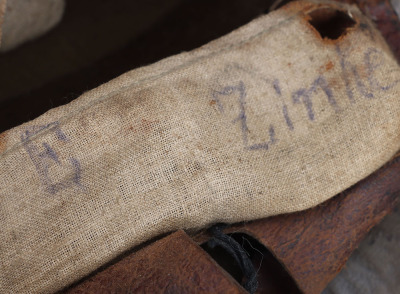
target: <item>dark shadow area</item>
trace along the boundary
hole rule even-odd
[[[237,241],[248,255],[257,271],[258,281],[259,285],[256,293],[262,293],[279,294],[283,293],[288,294],[297,294],[301,293],[294,281],[277,259],[272,255],[268,249],[251,236],[241,233],[234,233],[229,235]],[[242,284],[244,278],[240,268],[232,256],[225,250],[218,246],[212,249],[205,243],[200,246],[224,269],[239,283]]]
[[[348,29],[355,26],[356,22],[347,14],[341,11],[333,9],[327,8],[322,8],[312,11],[309,15],[310,19],[309,22],[320,34],[321,38],[325,38],[333,40],[336,40],[345,35]]]
[[[175,0],[173,4],[166,5],[164,1],[154,0],[140,4],[136,1],[120,0],[105,0],[100,2],[93,0],[69,0],[61,23],[46,35],[0,56],[0,132],[35,118],[52,108],[65,104],[80,96],[84,92],[94,88],[132,69],[152,63],[169,56],[194,49],[230,32],[268,11],[272,1],[253,0],[245,1],[212,0],[199,1]]]

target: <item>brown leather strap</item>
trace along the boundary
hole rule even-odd
[[[400,154],[374,174],[332,199],[312,209],[288,215],[283,215],[233,226],[225,230],[225,234],[242,233],[250,235],[271,251],[274,256],[286,269],[303,293],[320,293],[341,269],[350,255],[372,227],[391,211],[398,201],[400,192]],[[183,232],[178,232],[163,239],[130,255],[96,275],[69,289],[68,293],[126,293],[144,291],[151,293],[169,292],[180,293],[240,293],[244,290],[199,247],[192,242]],[[396,15],[388,1],[365,0],[353,1],[343,1],[357,4],[373,18],[395,54],[400,60],[400,24]],[[278,286],[274,287],[269,284],[273,282],[264,272],[273,273],[276,265],[265,260],[258,276],[260,284],[258,294],[267,289],[274,289],[276,293],[283,293]],[[199,244],[207,241],[210,237],[206,231],[191,236]],[[269,267],[269,271],[263,270]]]
[[[214,260],[186,235],[183,231],[178,231],[133,254],[128,256],[116,264],[111,266],[97,275],[88,279],[81,284],[74,288],[70,289],[67,293],[186,293],[246,293],[246,291],[230,276],[217,265]]]

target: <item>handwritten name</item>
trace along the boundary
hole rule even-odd
[[[345,92],[350,103],[356,103],[355,91],[358,91],[359,96],[367,99],[371,99],[375,98],[378,92],[384,92],[389,90],[398,84],[400,80],[383,84],[377,80],[377,70],[384,65],[384,57],[382,52],[375,48],[367,48],[363,55],[364,75],[362,76],[358,67],[348,60],[349,54],[337,46],[336,51],[339,61],[341,70],[340,75],[344,83],[345,88]],[[268,129],[268,140],[263,142],[250,144],[248,137],[249,132],[248,121],[248,115],[246,111],[246,87],[243,81],[239,81],[238,83],[226,86],[219,90],[212,90],[212,99],[220,113],[224,113],[226,107],[222,98],[236,95],[239,108],[239,112],[236,118],[232,122],[232,124],[240,124],[244,149],[250,150],[269,149],[271,145],[277,142],[274,124],[269,124]],[[290,92],[290,100],[293,105],[304,105],[308,120],[312,122],[316,121],[316,115],[313,104],[316,94],[322,91],[323,95],[333,111],[338,112],[340,111],[334,91],[327,81],[323,74],[318,74],[309,86],[296,89]],[[281,113],[288,129],[294,131],[295,127],[289,111],[288,105],[281,98],[282,104],[281,109]],[[279,79],[275,78],[262,78],[263,81],[269,83],[272,87],[275,96],[282,98],[282,90]]]

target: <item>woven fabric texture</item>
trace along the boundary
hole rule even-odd
[[[294,2],[196,50],[171,57],[149,66],[133,70],[83,95],[71,103],[51,110],[34,120],[0,134],[0,293],[30,293],[55,291],[84,276],[129,248],[157,235],[177,229],[200,228],[218,222],[238,222],[306,209],[319,204],[364,178],[388,161],[400,147],[399,67],[386,44],[371,22],[354,7],[325,2]],[[353,19],[354,24],[335,39],[324,37],[309,21],[338,11]]]

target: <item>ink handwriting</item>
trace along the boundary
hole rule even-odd
[[[249,130],[247,122],[246,107],[245,108],[246,102],[245,100],[246,96],[246,91],[244,83],[241,80],[238,85],[225,87],[222,91],[213,91],[213,98],[217,105],[220,112],[224,112],[224,108],[220,98],[220,96],[232,96],[236,91],[239,95],[238,101],[239,109],[239,113],[237,117],[231,122],[234,124],[238,122],[240,123],[242,135],[242,139],[245,149],[252,150],[264,149],[267,150],[271,144],[275,143],[275,133],[274,128],[271,124],[268,131],[269,135],[269,140],[266,142],[253,144],[249,144],[248,136]]]
[[[377,74],[377,70],[384,65],[384,56],[382,52],[375,48],[367,48],[363,55],[363,64],[353,64],[349,59],[349,53],[344,50],[340,46],[336,46],[336,52],[340,66],[340,71],[339,75],[342,79],[344,84],[346,96],[351,104],[357,103],[355,97],[359,97],[369,99],[374,99],[377,93],[391,89],[399,83],[400,79],[394,81],[383,83],[377,80],[383,75]],[[298,105],[303,105],[309,121],[314,122],[317,118],[317,114],[314,109],[313,100],[317,94],[322,92],[322,96],[318,94],[318,99],[325,97],[328,104],[334,112],[338,113],[340,110],[335,93],[332,87],[328,82],[324,74],[317,75],[310,85],[296,89],[289,94],[290,99],[292,106],[285,103],[283,98],[284,92],[278,78],[265,78],[256,73],[244,68],[237,64],[229,66],[229,69],[238,70],[269,84],[272,88],[275,96],[280,97],[282,113],[284,121],[287,127],[290,131],[294,131],[296,127],[290,116],[289,108]],[[240,111],[237,116],[232,122],[232,124],[240,123],[244,148],[248,150],[257,150],[261,149],[268,150],[270,146],[277,141],[274,125],[272,123],[266,126],[269,138],[266,142],[249,144],[249,135],[248,119],[246,109],[246,85],[241,79],[240,81],[227,86],[220,90],[213,90],[212,95],[213,101],[220,113],[225,113],[225,98],[237,97],[236,102]],[[357,90],[359,95],[355,95]]]
[[[333,96],[333,93],[331,89],[328,85],[324,77],[320,75],[313,83],[310,88],[302,88],[296,91],[292,95],[292,99],[295,104],[299,103],[302,101],[306,108],[309,119],[313,121],[315,118],[311,96],[316,91],[319,86],[326,95],[329,103],[337,112],[337,105],[336,101]]]
[[[41,126],[34,126],[27,128],[23,134],[21,134],[21,140],[23,145],[34,165],[45,188],[45,190],[51,194],[55,194],[62,190],[72,186],[83,187],[81,183],[81,166],[79,161],[74,157],[70,157],[62,162],[59,155],[53,147],[48,142],[44,141],[41,142],[33,139],[34,136],[45,129],[49,129],[55,136],[56,140],[67,143],[69,140],[65,134],[61,129],[58,122],[54,122],[49,124]]]

